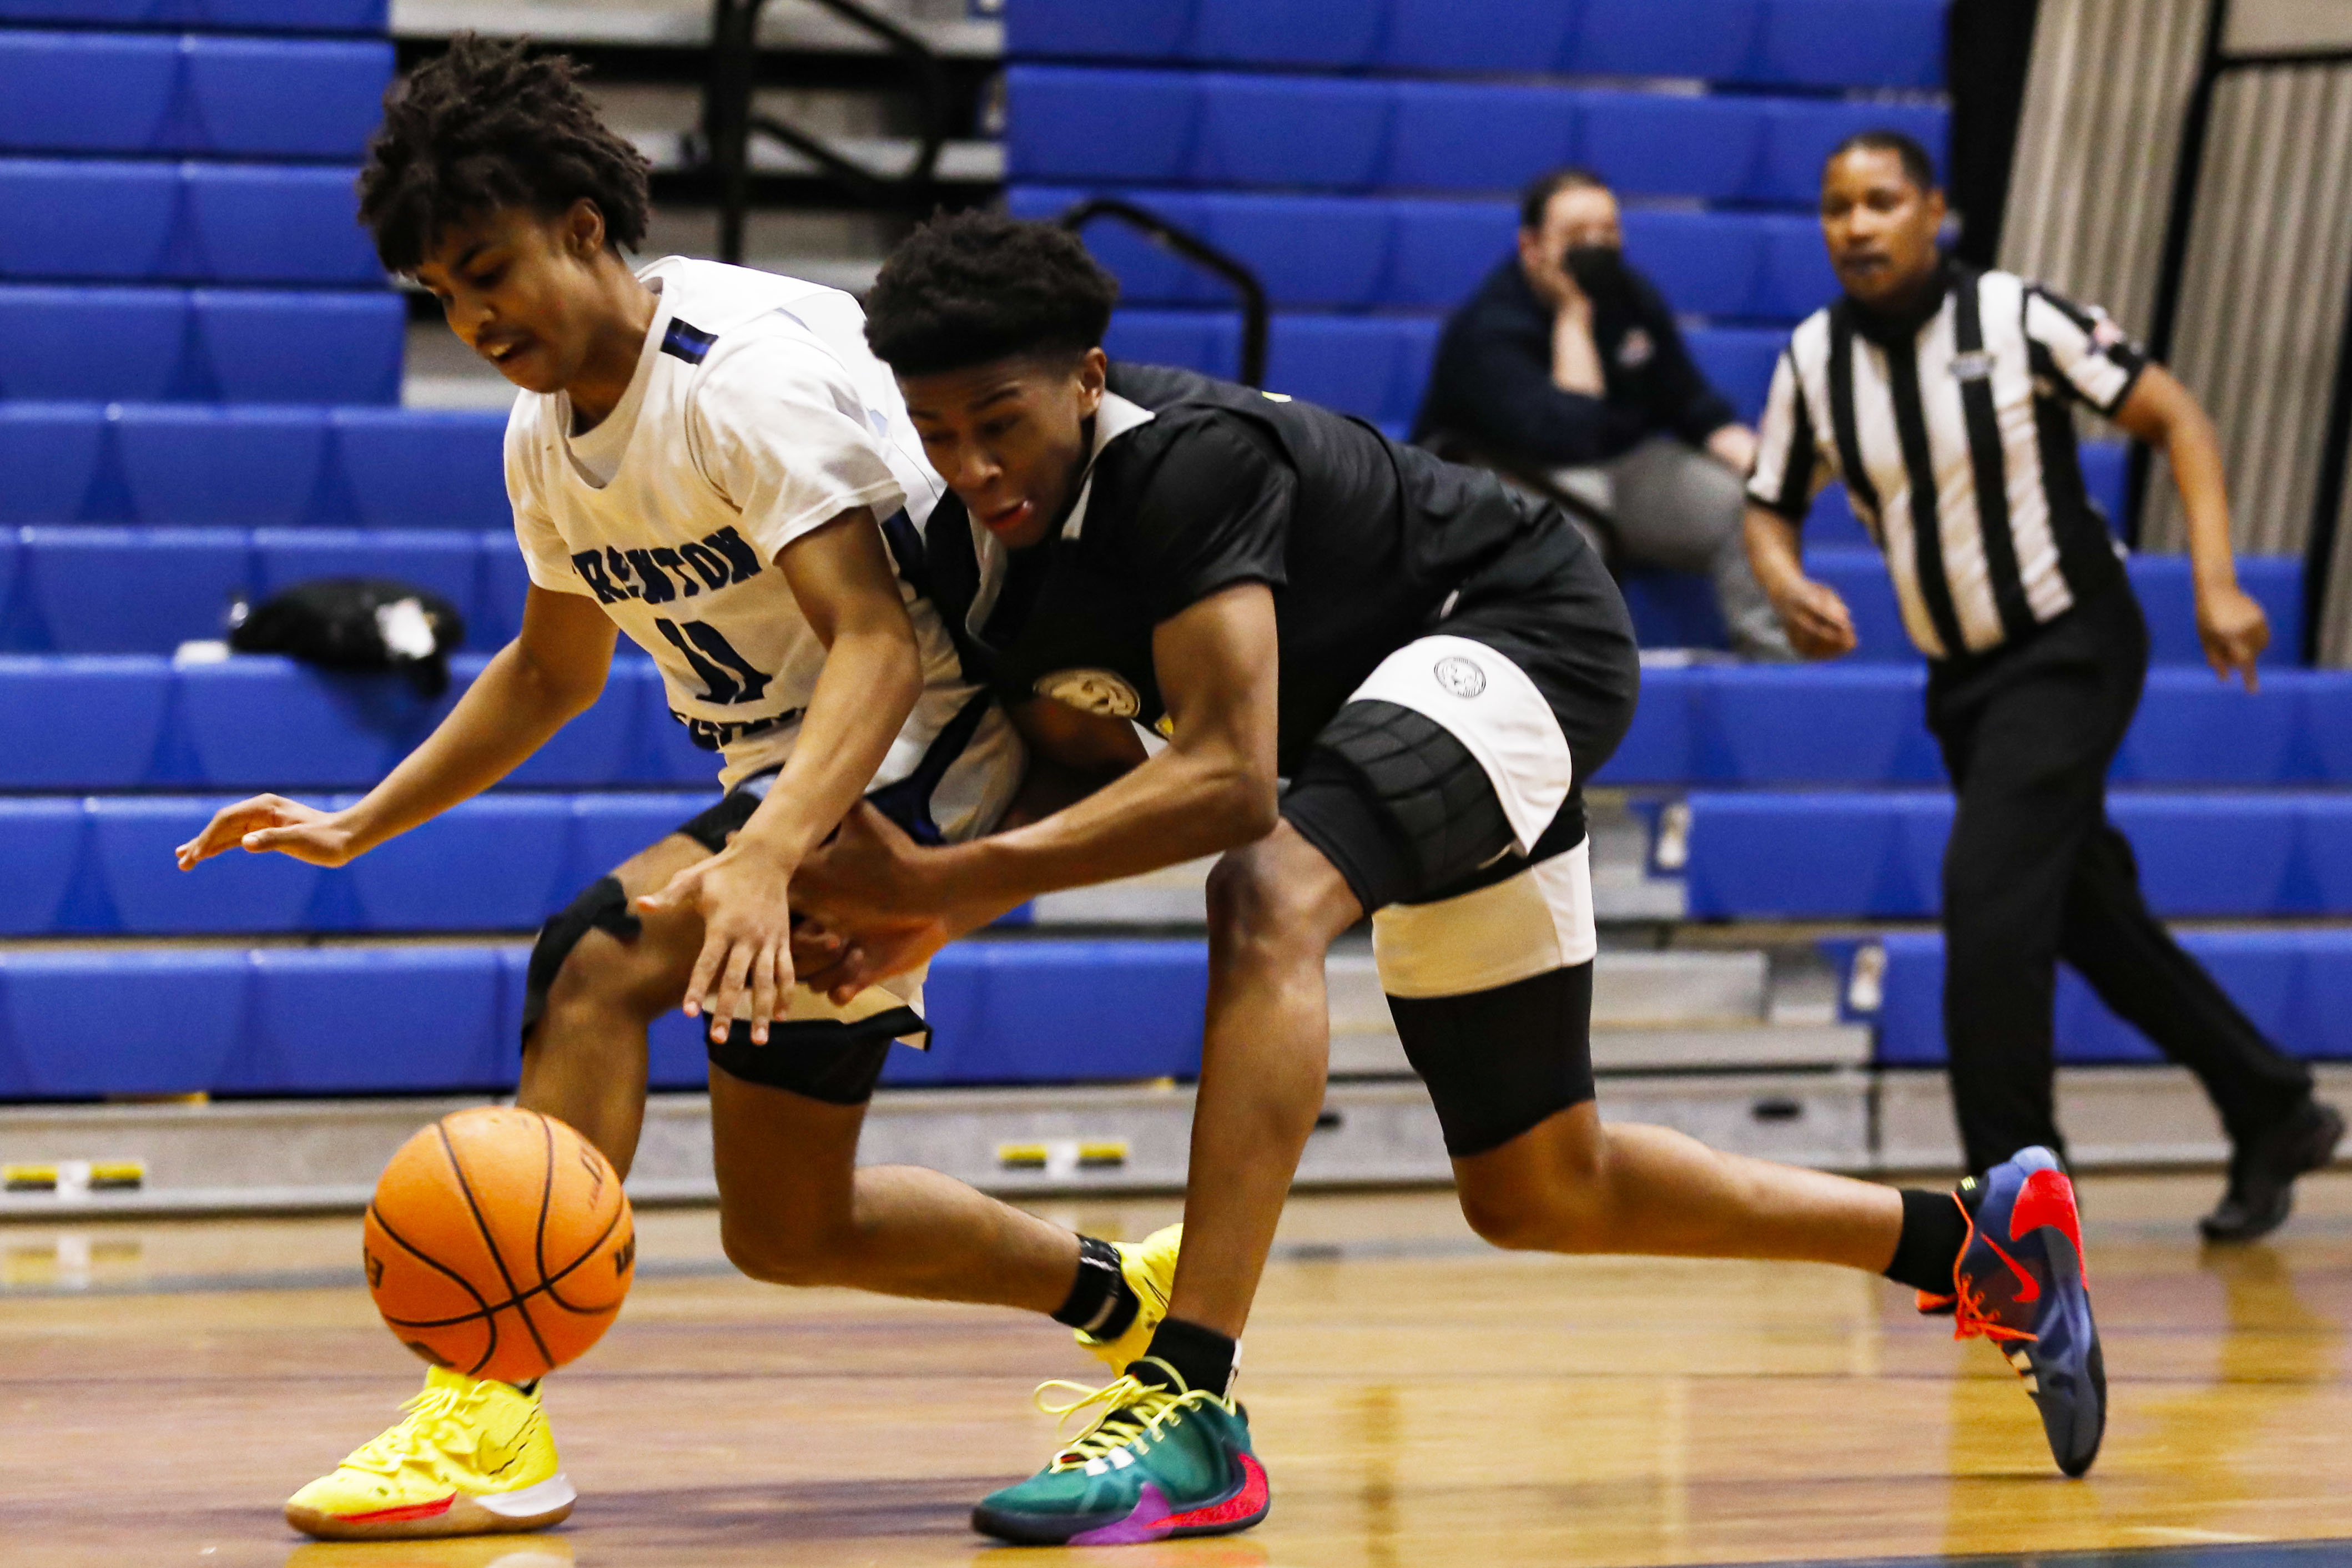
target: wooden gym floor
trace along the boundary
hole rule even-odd
[[[1014,1314],[759,1287],[725,1270],[709,1211],[644,1213],[639,1284],[624,1319],[593,1356],[551,1383],[548,1406],[583,1502],[567,1527],[545,1536],[352,1547],[303,1543],[278,1519],[281,1497],[387,1423],[420,1373],[375,1321],[358,1279],[354,1218],[0,1228],[0,1559],[14,1568],[713,1568],[1052,1561],[1151,1568],[1433,1568],[1810,1561],[2106,1549],[2101,1563],[2352,1563],[2352,1172],[2307,1183],[2301,1213],[2274,1245],[2200,1254],[2189,1224],[2216,1190],[2212,1176],[2093,1178],[2084,1194],[2114,1402],[2105,1453],[2088,1482],[2057,1479],[2017,1381],[1983,1343],[1955,1344],[1891,1285],[1822,1268],[1507,1257],[1477,1245],[1442,1193],[1306,1197],[1295,1202],[1247,1343],[1243,1389],[1276,1490],[1269,1522],[1240,1538],[1045,1556],[989,1552],[964,1522],[974,1499],[1043,1462],[1053,1427],[1027,1406],[1034,1383],[1094,1370],[1053,1325]],[[1109,1235],[1139,1235],[1174,1212],[1168,1202],[1049,1205],[1057,1217]],[[2299,1541],[2309,1549],[2242,1552],[2223,1542]]]

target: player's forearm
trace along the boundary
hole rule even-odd
[[[1030,825],[925,855],[928,891],[938,909],[1006,909],[1045,893],[1136,875],[1251,843],[1272,830],[1276,821],[1276,787],[1244,760],[1217,751],[1192,755],[1172,747],[1076,803]]]
[[[922,693],[922,674],[915,648],[901,616],[895,626],[888,622],[837,633],[811,697],[791,758],[738,840],[783,865],[796,867],[837,825],[866,792]]]
[[[516,642],[494,655],[438,727],[349,811],[348,823],[362,852],[425,822],[494,785],[525,761],[572,717],[593,703],[602,689],[601,674],[593,686],[553,680]]]
[[[1743,519],[1744,538],[1752,573],[1768,596],[1777,601],[1804,576],[1799,535],[1796,526],[1776,513],[1751,504],[1746,507]]]

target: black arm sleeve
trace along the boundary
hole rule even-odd
[[[1256,580],[1279,588],[1286,580],[1285,560],[1297,475],[1238,420],[1203,420],[1174,441],[1158,463],[1140,503],[1121,524],[1116,556],[1150,609],[1155,625],[1228,586]]]

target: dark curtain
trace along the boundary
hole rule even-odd
[[[1957,253],[1970,264],[1990,268],[1994,263],[2013,160],[2017,133],[2040,0],[1952,0],[1948,16],[1947,74],[1952,109],[1947,195],[1962,221]]]

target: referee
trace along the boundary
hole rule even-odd
[[[1819,214],[1843,298],[1798,326],[1775,371],[1748,491],[1746,533],[1753,568],[1801,655],[1833,658],[1856,645],[1850,614],[1835,591],[1803,575],[1797,531],[1817,490],[1839,478],[1886,559],[1908,634],[1930,661],[1927,714],[1958,797],[1942,880],[1947,964],[1944,1017],[1958,1125],[1970,1170],[1981,1173],[2030,1144],[2063,1149],[2053,1113],[2054,963],[2064,957],[2114,1009],[2202,1082],[2234,1145],[2226,1196],[2200,1226],[2210,1240],[2251,1240],[2285,1220],[2294,1178],[2326,1163],[2345,1128],[2337,1111],[2313,1099],[2310,1071],[2271,1044],[2146,908],[2129,845],[2105,815],[2105,779],[2137,704],[2149,660],[2147,628],[2104,520],[2085,497],[2067,400],[2082,402],[2166,455],[2188,515],[2200,639],[2217,674],[2238,671],[2251,692],[2269,632],[2262,608],[2236,586],[2219,450],[2210,423],[2182,384],[2146,359],[2110,319],[2011,275],[1953,264],[1937,249],[1947,205],[1924,148],[1900,132],[1867,131],[1843,143],[1825,163]]]

